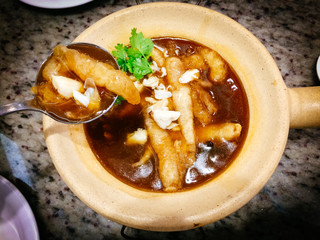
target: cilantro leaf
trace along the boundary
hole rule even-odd
[[[116,57],[122,59],[126,59],[127,56],[126,49],[123,45],[124,44],[117,44],[117,46],[115,46],[115,49],[118,51],[113,51],[112,54]]]
[[[144,36],[141,32],[137,34],[137,29],[133,28],[131,32],[130,43],[130,47],[118,43],[115,47],[116,50],[112,52],[113,56],[116,58],[121,70],[132,73],[135,77],[135,78],[139,80],[143,78],[146,74],[152,73],[152,69],[148,60],[151,55],[153,47],[153,41],[149,38],[144,38]]]
[[[136,30],[138,29],[134,28],[133,28],[131,32],[130,43],[132,48],[136,48],[140,53],[147,57],[148,57],[151,52],[153,47],[153,43],[151,39],[149,38],[146,39],[142,33],[143,32],[137,33]]]
[[[140,80],[141,79],[146,75],[153,72],[149,65],[148,61],[144,58],[137,58],[132,61],[133,68],[133,74],[136,78],[136,79]]]
[[[142,55],[141,53],[138,49],[131,47],[127,49],[127,53],[129,57],[130,55],[130,58],[141,58],[143,57],[143,53]]]
[[[127,65],[126,67],[127,57],[127,52],[126,47],[123,46],[123,44],[117,44],[116,48],[115,46],[116,51],[113,51],[112,54],[116,57],[117,61],[117,62],[119,66],[123,71],[127,71]]]
[[[115,104],[120,105],[122,101],[126,100],[121,96],[119,95],[115,101]]]

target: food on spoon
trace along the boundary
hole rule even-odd
[[[139,104],[140,100],[140,94],[133,82],[127,74],[122,71],[116,69],[110,64],[104,61],[97,60],[89,55],[91,51],[95,51],[94,46],[89,52],[89,54],[60,45],[53,48],[53,54],[42,70],[42,74],[39,78],[36,86],[32,88],[40,105],[45,108],[48,112],[52,112],[61,118],[77,120],[82,120],[90,117],[109,107],[114,100],[115,95],[118,95],[132,104]]]
[[[86,136],[91,147],[102,165],[116,177],[132,186],[145,190],[171,192],[181,191],[195,187],[212,179],[225,169],[238,154],[245,139],[248,127],[249,115],[247,99],[241,83],[224,59],[213,50],[194,42],[188,40],[169,37],[153,38],[153,49],[148,48],[148,63],[152,71],[143,76],[133,77],[138,79],[134,85],[139,86],[141,100],[140,104],[134,106],[126,102],[122,103],[102,118],[85,125]],[[131,47],[118,44],[115,52],[120,62],[127,66],[128,56],[124,57],[119,53],[123,51],[128,52]],[[132,38],[138,34],[134,29]],[[149,46],[151,42],[142,40]],[[133,70],[128,74],[134,74]]]
[[[111,65],[98,61],[88,56],[73,49],[68,49],[66,46],[59,45],[53,49],[54,55],[55,56],[63,61],[71,71],[77,75],[83,81],[88,78],[93,79],[95,84],[99,87],[103,87],[112,92],[120,95],[130,103],[133,104],[138,104],[140,101],[140,97],[139,93],[133,83],[130,79],[124,72],[119,70],[115,70]]]
[[[54,87],[58,92],[61,95],[65,98],[68,99],[72,98],[73,95],[73,91],[83,91],[83,84],[80,82],[67,77],[55,75],[51,77],[52,83]]]

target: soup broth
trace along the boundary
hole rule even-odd
[[[249,122],[249,109],[246,95],[240,81],[229,65],[215,52],[197,43],[187,40],[167,37],[153,39],[154,45],[154,51],[152,56],[154,71],[147,79],[150,81],[140,80],[141,89],[140,94],[142,102],[138,105],[132,105],[124,101],[101,118],[85,125],[86,137],[95,155],[105,169],[114,176],[129,185],[145,191],[164,191],[168,192],[188,190],[199,186],[213,179],[231,164],[238,154],[245,140]],[[158,137],[152,137],[152,126],[156,125],[155,121],[159,126],[155,126],[157,133],[163,133],[171,144],[168,148],[173,150],[179,156],[178,175],[181,182],[173,188],[165,186],[167,180],[163,175],[163,157],[158,153],[168,151],[159,149],[159,143],[162,135]],[[161,128],[157,120],[154,105],[164,100],[155,98],[155,90],[161,90],[172,93],[172,96],[167,98],[169,103],[165,106],[174,113],[179,113],[181,117],[172,121],[165,129]],[[183,65],[183,72],[188,72],[192,77],[188,78],[187,74],[179,78],[181,88],[173,84],[171,79],[175,71],[170,71],[170,60]],[[136,133],[138,129],[142,131],[147,129],[148,138],[145,142],[138,144],[128,144],[128,135]],[[187,122],[183,123],[184,106],[188,105],[188,98],[192,103],[192,118],[185,117]],[[185,100],[175,97],[175,91],[183,93],[180,89],[185,89],[189,94]],[[187,137],[190,133],[195,135],[195,151],[192,150],[192,141]],[[142,164],[138,164],[148,151],[152,153]],[[156,78],[160,79],[158,85],[150,83]],[[191,130],[185,130],[186,126],[191,126]],[[160,53],[160,60],[156,57]],[[160,110],[160,114],[166,114]]]

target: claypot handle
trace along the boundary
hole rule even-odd
[[[290,128],[297,128],[316,127],[320,127],[320,87],[303,87],[299,88],[289,88],[288,91],[289,98],[290,118]]]

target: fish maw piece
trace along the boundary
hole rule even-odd
[[[189,154],[186,143],[183,138],[180,140],[175,140],[174,143],[174,147],[179,157],[181,163],[180,170],[180,175],[184,177],[189,167],[191,167],[189,159]]]
[[[226,78],[228,73],[228,69],[227,65],[220,55],[216,52],[205,48],[200,51],[201,54],[206,61],[210,68],[210,80],[215,83],[222,83]]]
[[[93,78],[97,86],[103,86],[110,91],[117,94],[121,96],[129,102],[129,103],[134,104],[139,104],[140,102],[140,95],[139,91],[135,86],[134,84],[126,74],[125,72],[118,70],[108,70],[99,64],[95,69],[94,73],[88,75],[88,77]]]
[[[69,69],[75,73],[79,77],[84,81],[85,79],[89,78],[93,79],[96,85],[100,87],[104,87],[110,91],[125,98],[129,103],[134,104],[140,104],[140,95],[138,90],[134,84],[128,76],[122,71],[113,69],[110,65],[106,63],[100,62],[88,56],[73,49],[69,49],[66,47],[61,45],[57,45],[53,50],[54,55],[55,55],[63,61],[65,62]]]
[[[180,116],[178,120],[179,124],[181,128],[182,134],[186,141],[189,155],[189,164],[192,165],[195,160],[196,149],[195,134],[193,116],[193,109],[191,97],[191,91],[189,86],[180,83],[179,80],[182,75],[185,71],[184,66],[182,62],[179,58],[174,57],[166,58],[166,65],[169,84],[174,87],[174,91],[172,92],[173,102],[175,110],[180,112]]]
[[[204,127],[198,127],[196,130],[199,143],[200,142],[204,142],[217,140],[219,141],[223,140],[230,141],[236,140],[240,135],[242,130],[242,126],[240,124],[236,123],[224,123],[222,124],[214,124],[208,125]]]
[[[205,65],[203,57],[199,54],[193,54],[189,56],[183,58],[183,60],[182,60],[186,69],[200,69],[204,67]]]
[[[217,106],[213,100],[210,94],[206,91],[200,87],[199,86],[198,92],[199,90],[199,95],[200,99],[206,107],[209,114],[211,114],[211,115],[217,112],[218,111],[218,107]]]
[[[174,87],[174,89],[179,89],[182,85],[179,81],[180,78],[185,71],[184,66],[182,62],[179,58],[173,57],[169,57],[171,58],[167,58],[166,61],[167,77],[170,85]]]
[[[67,48],[66,46],[61,45],[57,45],[53,50],[53,56],[66,66],[70,70],[74,72],[82,81],[85,81],[87,74],[93,70],[95,66],[98,61],[97,61],[85,54],[81,53],[76,50]]]
[[[41,104],[50,104],[54,103],[57,104],[66,102],[66,99],[56,91],[51,83],[52,82],[45,82],[35,87],[36,89],[36,94],[38,99],[40,100]]]
[[[191,97],[191,91],[189,87],[187,86],[182,86],[177,90],[172,93],[173,95],[173,100],[176,111],[179,111],[181,115],[180,116],[178,120],[178,122],[181,128],[182,134],[185,139],[187,146],[189,158],[189,162],[191,166],[194,162],[195,161],[196,147],[196,142],[194,125],[193,114],[193,109]]]
[[[193,108],[193,112],[195,117],[201,124],[206,125],[210,123],[212,119],[212,115],[208,113],[207,109],[206,108],[201,101],[199,97],[198,93],[196,89],[192,89],[192,95],[191,93],[192,98]]]
[[[57,59],[56,57],[52,56],[48,61],[43,69],[42,73],[42,77],[49,82],[51,82],[52,78],[52,76],[60,75],[64,76],[68,72],[68,68]]]
[[[133,163],[132,166],[133,167],[139,167],[145,164],[153,155],[153,153],[151,148],[148,144],[145,149],[145,151],[143,155],[138,162]]]
[[[197,118],[201,124],[206,125],[210,123],[212,119],[214,113],[216,113],[218,109],[216,105],[209,92],[206,91],[199,85],[194,84],[192,87],[191,92],[192,101],[193,105],[193,111],[195,118]]]
[[[149,138],[152,146],[158,158],[159,166],[159,175],[165,192],[174,192],[180,189],[182,185],[182,179],[180,173],[180,161],[177,153],[173,145],[173,141],[167,132],[159,127],[151,118],[145,111],[145,123]]]
[[[165,63],[165,59],[163,54],[160,50],[155,47],[153,47],[152,54],[152,60],[154,60],[157,64],[159,68],[164,67]]]

